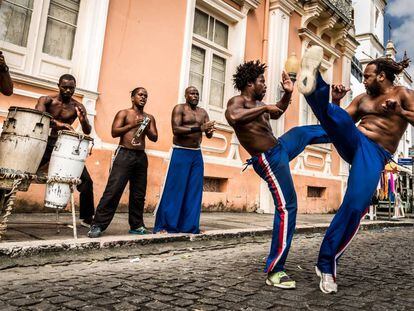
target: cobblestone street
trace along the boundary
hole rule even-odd
[[[201,251],[189,248],[186,252],[170,252],[156,256],[138,257],[132,249],[130,258],[101,261],[94,260],[92,254],[89,262],[67,264],[56,264],[37,267],[21,267],[0,271],[0,310],[162,310],[299,310],[414,310],[414,270],[413,256],[414,228],[396,228],[377,231],[364,231],[359,233],[340,263],[338,274],[339,292],[335,295],[325,295],[320,293],[313,268],[322,235],[296,235],[288,260],[287,270],[297,282],[297,290],[285,291],[265,285],[263,268],[269,245],[268,241],[241,244],[224,248],[207,248]]]

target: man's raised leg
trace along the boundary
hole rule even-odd
[[[320,125],[309,125],[307,126],[301,126],[292,128],[280,137],[279,136],[279,140],[284,147],[288,155],[290,161],[300,154],[307,146],[311,144],[315,144],[330,143],[330,139],[326,133]]]

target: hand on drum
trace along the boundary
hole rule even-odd
[[[55,125],[58,130],[64,130],[75,131],[75,129],[69,124],[61,122],[57,120],[54,120]]]

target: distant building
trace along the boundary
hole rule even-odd
[[[355,56],[352,63],[351,78],[351,84],[352,98],[366,91],[362,83],[362,74],[367,64],[373,59],[383,56],[389,57],[396,60],[397,52],[393,42],[389,40],[385,48],[384,29],[384,15],[387,3],[387,0],[353,0],[352,3],[354,10],[355,37],[359,44],[356,50]],[[408,148],[412,146],[413,140],[412,132],[414,132],[414,127],[409,125],[401,140],[397,151],[394,157],[408,157]],[[397,79],[396,83],[412,89],[412,78],[405,70]],[[399,58],[403,58],[402,54]]]

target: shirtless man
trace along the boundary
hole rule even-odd
[[[283,71],[281,85],[285,93],[278,103],[269,106],[262,102],[266,92],[264,73],[266,66],[258,61],[250,61],[238,66],[236,73],[233,77],[235,88],[239,90],[242,94],[229,99],[225,115],[227,120],[234,129],[241,144],[252,157],[246,162],[253,165],[254,169],[259,176],[266,181],[273,198],[275,206],[275,213],[270,253],[267,259],[265,272],[268,273],[266,284],[284,289],[294,289],[297,285],[286,273],[284,267],[291,243],[295,227],[297,208],[297,200],[289,165],[289,161],[301,153],[308,144],[325,143],[329,142],[326,134],[319,125],[293,128],[278,139],[274,135],[270,123],[270,119],[278,119],[286,110],[290,102],[293,89],[293,83],[287,74]]]
[[[186,103],[176,105],[173,110],[172,115],[173,145],[173,149],[165,183],[163,191],[157,208],[154,232],[185,233],[199,233],[199,223],[200,217],[203,186],[203,173],[204,171],[202,153],[200,147],[203,131],[207,138],[211,138],[215,129],[215,121],[209,121],[209,117],[207,113],[203,108],[197,107],[199,100],[199,91],[194,87],[190,86],[185,91],[185,95]]]
[[[40,111],[52,114],[51,126],[52,130],[48,140],[47,147],[40,164],[40,168],[49,162],[57,139],[59,130],[65,130],[74,131],[72,125],[78,117],[83,132],[86,134],[91,134],[91,127],[88,120],[85,107],[79,102],[72,98],[76,87],[76,79],[71,75],[65,74],[60,77],[58,85],[59,89],[59,93],[54,95],[40,97],[35,108]],[[80,218],[82,226],[90,226],[94,212],[93,182],[85,166],[80,178],[82,183],[76,187],[80,193]]]
[[[0,52],[0,93],[5,94],[3,95],[9,96],[13,94],[13,83],[10,76],[9,72],[9,68],[6,64],[4,57],[1,51]]]
[[[305,52],[302,62],[301,76],[298,82],[299,91],[305,95],[308,103],[343,159],[351,165],[348,182],[348,186],[342,203],[331,223],[326,233],[320,249],[319,257],[315,268],[320,280],[320,288],[323,293],[330,293],[337,292],[336,275],[336,268],[338,260],[357,232],[360,224],[360,220],[365,217],[385,164],[390,160],[397,149],[399,142],[409,123],[414,125],[414,92],[403,87],[394,85],[394,80],[409,64],[409,59],[404,59],[400,64],[388,58],[379,58],[370,62],[364,70],[364,84],[367,92],[356,97],[345,110],[339,106],[339,102],[349,90],[341,85],[332,85],[332,100],[333,104],[329,103],[329,86],[323,80],[318,70],[323,57],[323,49],[318,46],[313,46]],[[359,126],[354,124],[360,120]]]
[[[147,182],[147,172],[148,162],[145,150],[145,137],[154,142],[158,140],[158,135],[155,118],[151,115],[143,111],[147,102],[148,96],[147,90],[142,87],[137,87],[131,93],[131,97],[132,107],[118,112],[115,117],[112,126],[112,137],[120,137],[119,145],[115,153],[111,170],[105,190],[97,208],[88,236],[92,238],[98,237],[106,230],[113,218],[128,180],[130,188],[129,203],[129,218],[130,234],[138,234],[140,235],[149,233],[144,224],[143,216]],[[135,134],[144,121],[145,118],[149,118],[149,122],[139,137],[134,139]]]

